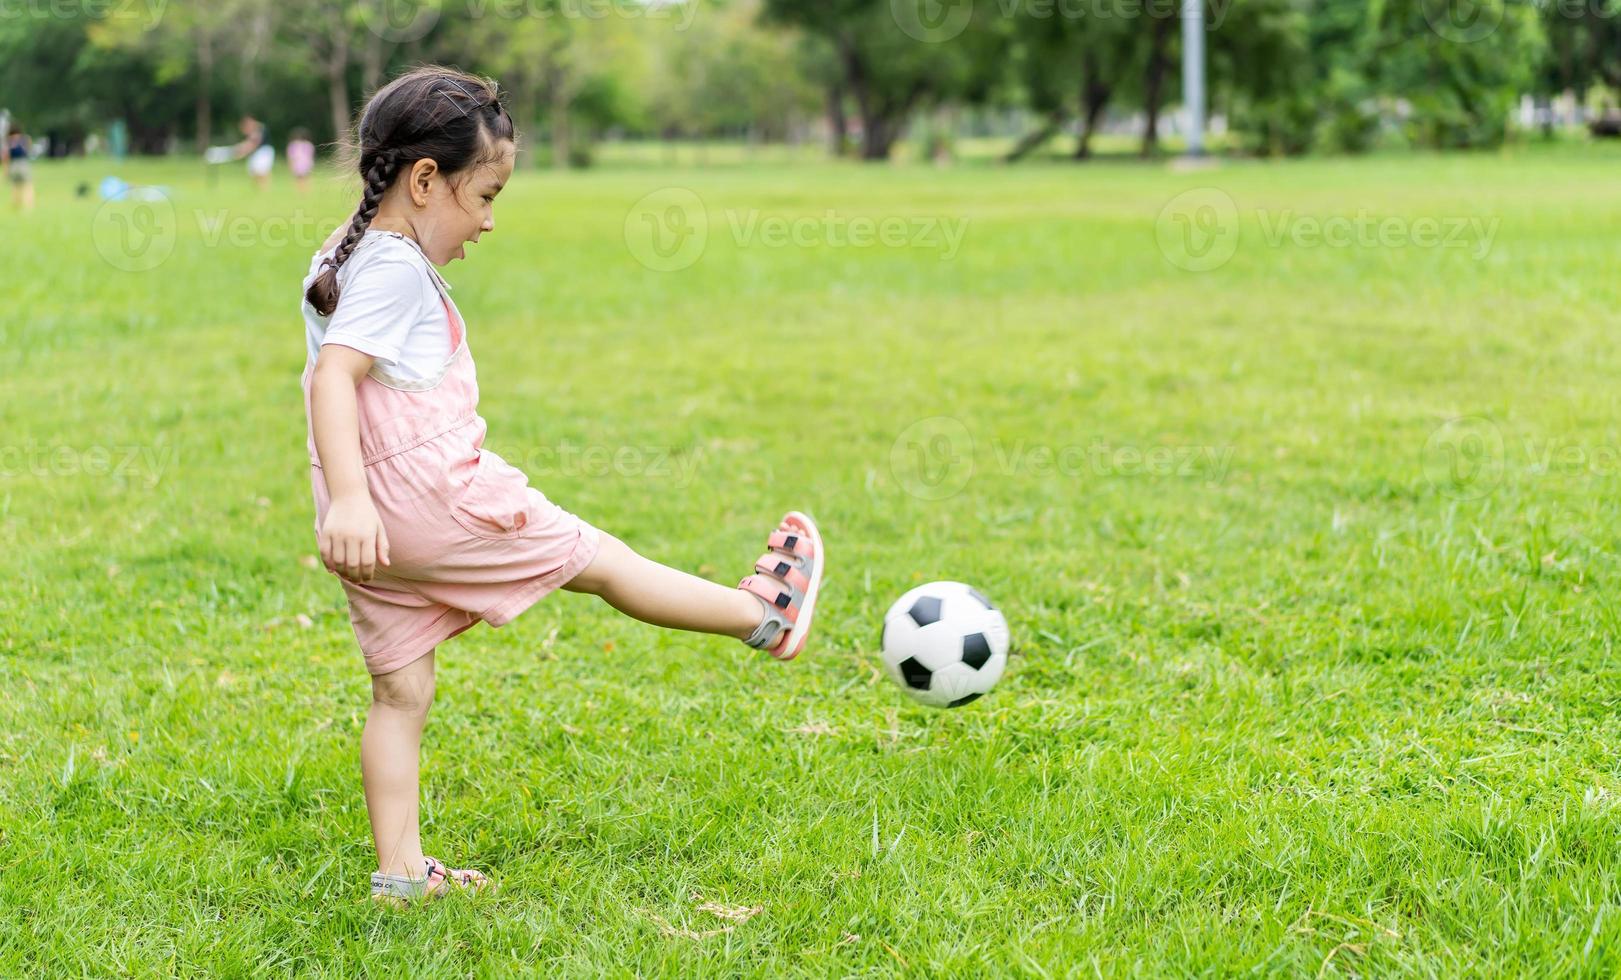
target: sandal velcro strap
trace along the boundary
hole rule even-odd
[[[809,578],[804,571],[807,561],[803,559],[773,551],[761,556],[755,564],[755,571],[760,574],[772,577],[784,581],[801,595],[809,589]]]
[[[774,550],[780,550],[805,558],[815,558],[813,541],[803,535],[795,532],[778,530],[771,533],[768,539],[768,547]]]
[[[804,593],[790,586],[784,589],[783,584],[764,575],[757,574],[745,577],[739,584],[739,588],[754,594],[763,600],[779,615],[791,623],[797,620]]]

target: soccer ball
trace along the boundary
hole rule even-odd
[[[1004,615],[979,591],[959,582],[942,581],[919,586],[901,596],[885,615],[880,651],[887,675],[913,698],[932,707],[958,707],[985,695],[1001,678],[1007,663],[1009,632]]]

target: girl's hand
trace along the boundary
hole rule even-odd
[[[383,525],[369,496],[363,494],[332,500],[319,534],[319,548],[325,567],[348,580],[358,583],[368,582],[374,577],[377,564],[389,565],[389,543]]]

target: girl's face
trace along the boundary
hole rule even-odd
[[[493,202],[514,171],[515,144],[505,139],[498,148],[498,158],[456,175],[454,180],[445,177],[431,160],[418,161],[409,174],[407,189],[413,209],[411,223],[418,243],[426,257],[437,266],[444,266],[454,259],[466,257],[465,244],[494,229]]]

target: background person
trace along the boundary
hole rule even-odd
[[[250,115],[246,115],[238,122],[244,138],[233,147],[232,159],[246,158],[249,173],[260,190],[268,190],[276,153],[266,125]]]
[[[295,180],[295,184],[299,193],[306,193],[309,188],[309,179],[315,165],[316,151],[315,144],[310,140],[308,131],[303,128],[296,128],[291,135],[291,139],[286,148],[286,154],[290,170]]]
[[[14,209],[25,212],[32,210],[36,201],[31,171],[32,139],[20,129],[14,129],[7,138],[3,156],[7,180],[12,189],[12,201]]]

